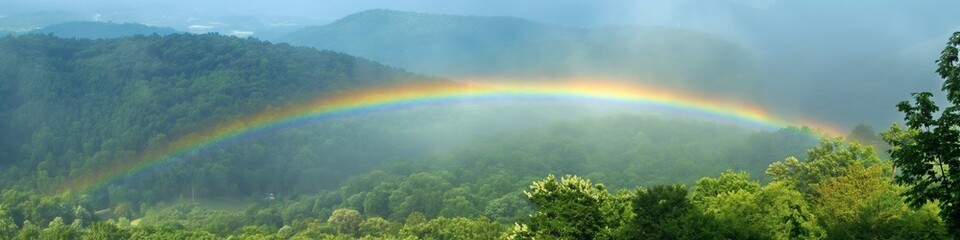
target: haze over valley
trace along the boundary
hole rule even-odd
[[[0,1],[0,239],[678,239],[858,239],[862,238],[949,239],[960,236],[958,160],[956,104],[960,104],[956,49],[960,44],[958,4],[952,1],[876,2],[754,0],[608,1],[301,1]]]

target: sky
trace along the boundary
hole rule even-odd
[[[947,32],[959,20],[950,9],[960,8],[960,1],[938,0],[897,1],[885,0],[793,0],[644,0],[634,1],[612,0],[553,0],[549,1],[507,0],[470,1],[464,0],[361,0],[357,1],[329,0],[285,0],[263,1],[209,0],[80,0],[76,1],[54,0],[0,0],[0,15],[11,16],[41,11],[58,11],[69,12],[82,20],[138,21],[143,22],[165,17],[182,20],[218,16],[241,16],[277,19],[311,19],[310,25],[326,23],[354,13],[371,9],[389,9],[429,13],[490,16],[509,16],[574,27],[593,27],[611,25],[630,25],[663,26],[688,28],[743,39],[759,26],[778,25],[794,31],[808,31],[812,28],[823,29],[825,34],[842,36],[856,33],[845,30],[845,26],[853,25],[866,30],[890,33],[891,37],[905,36],[918,31],[926,35]]]
[[[949,14],[948,7],[959,5],[950,1],[934,1],[924,0],[914,1],[866,0],[806,1],[756,0],[643,0],[639,1],[605,0],[584,1],[580,0],[525,1],[507,0],[468,1],[462,0],[408,0],[404,1],[388,0],[362,0],[356,1],[302,0],[249,1],[213,0],[132,0],[127,1],[83,0],[74,1],[54,0],[0,0],[3,7],[2,13],[11,14],[35,11],[54,10],[88,13],[136,12],[196,13],[236,14],[262,16],[300,16],[332,20],[360,11],[379,8],[423,12],[468,15],[511,16],[571,26],[593,26],[613,24],[659,24],[664,25],[683,24],[687,21],[700,22],[708,20],[712,22],[723,22],[731,18],[731,8],[766,9],[776,9],[782,6],[801,6],[815,12],[846,11],[853,8],[891,6],[886,10],[902,13],[877,16],[875,20],[894,19],[921,11],[928,13],[937,11]],[[858,14],[850,12],[851,17]]]

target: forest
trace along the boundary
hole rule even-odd
[[[288,104],[374,86],[410,83],[464,84],[450,79],[423,75],[342,53],[219,34],[170,33],[94,39],[63,38],[48,34],[17,34],[0,39],[0,239],[957,239],[960,235],[960,128],[959,32],[952,35],[934,67],[944,81],[942,89],[947,101],[940,110],[933,93],[903,91],[907,100],[889,108],[904,113],[904,121],[879,132],[860,124],[844,137],[803,126],[788,126],[772,130],[749,129],[722,123],[645,113],[596,114],[582,109],[537,110],[483,106],[449,106],[404,109],[325,119],[302,126],[278,128],[162,158],[157,164],[123,174],[102,183],[75,182],[106,169],[120,159],[131,159],[165,147],[190,134],[259,112],[286,108]],[[485,131],[461,133],[463,125],[477,126]]]

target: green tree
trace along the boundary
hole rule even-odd
[[[726,171],[717,178],[704,177],[697,182],[697,186],[693,193],[693,203],[707,215],[714,218],[722,224],[724,230],[718,231],[725,237],[741,239],[748,238],[801,239],[814,239],[823,237],[823,232],[817,224],[816,218],[812,212],[811,208],[801,193],[795,189],[792,182],[775,181],[765,186],[761,187],[759,182],[750,180],[750,175],[745,172]]]
[[[751,181],[748,173],[727,171],[723,173],[717,179],[706,177],[698,181],[693,196],[694,204],[708,215],[721,222],[725,230],[721,232],[727,237],[740,239],[749,238],[798,239],[814,239],[823,237],[823,232],[817,225],[816,219],[802,194],[795,189],[792,183],[776,181],[763,187],[756,181]]]
[[[443,206],[443,193],[449,189],[451,184],[440,176],[429,173],[418,173],[410,175],[390,196],[389,201],[393,219],[401,219],[413,212],[420,212],[431,218],[438,216]]]
[[[0,205],[0,238],[5,239],[11,239],[16,236],[19,229],[13,219],[6,210],[4,205]]]
[[[119,228],[115,225],[110,223],[104,222],[97,222],[90,225],[82,237],[83,240],[102,240],[125,239],[130,239],[130,233],[126,230]]]
[[[20,240],[31,240],[40,239],[42,233],[42,229],[38,226],[33,224],[31,221],[28,220],[23,223],[23,227],[20,230],[16,238],[13,239]]]
[[[453,218],[439,217],[429,221],[415,225],[409,225],[404,227],[403,231],[414,236],[418,239],[434,239],[438,240],[469,239],[499,239],[501,232],[500,225],[485,219],[480,219],[474,220],[461,217]]]
[[[359,230],[361,235],[365,236],[382,237],[395,233],[395,228],[394,224],[380,217],[370,217],[362,222],[359,226]]]
[[[703,201],[708,197],[713,197],[723,193],[732,192],[741,190],[753,193],[758,193],[761,189],[759,182],[750,180],[750,175],[745,172],[740,172],[726,171],[717,178],[704,177],[697,181],[695,190],[692,197],[695,202]]]
[[[761,191],[758,183],[753,182],[749,185],[742,185],[738,184],[730,185],[720,188],[727,190],[719,191],[715,191],[711,194],[709,190],[705,193],[700,192],[700,186],[702,182],[729,183],[731,182],[722,180],[714,181],[710,178],[705,178],[698,181],[698,186],[694,193],[695,203],[707,214],[724,223],[723,225],[744,233],[751,238],[755,238],[764,234],[763,217],[763,206],[759,205],[758,201]],[[726,178],[724,175],[731,175],[734,173],[728,172],[721,175],[720,179]],[[740,173],[748,178],[745,173]],[[744,188],[736,188],[739,185]]]
[[[695,210],[687,198],[687,189],[680,185],[658,185],[648,189],[638,189],[632,202],[633,211],[635,215],[633,223],[634,227],[628,231],[628,235],[638,239],[676,239],[683,235],[684,221],[688,213]]]
[[[530,187],[530,191],[524,192],[533,203],[537,206],[537,210],[531,217],[528,224],[518,225],[514,230],[514,238],[526,238],[530,237],[539,238],[588,239],[593,239],[607,226],[602,209],[603,201],[610,198],[609,194],[602,184],[593,185],[589,180],[569,175],[558,180],[555,176],[550,175],[543,180],[534,182]]]
[[[851,141],[856,141],[864,145],[873,146],[879,152],[887,151],[888,149],[887,145],[883,141],[880,135],[875,132],[872,126],[865,124],[861,123],[857,124],[845,138]]]
[[[81,235],[81,229],[76,225],[65,225],[61,217],[57,217],[47,225],[49,226],[43,230],[41,236],[42,239],[53,239],[64,240],[79,239]]]
[[[829,236],[834,239],[858,239],[875,238],[890,239],[908,236],[921,236],[925,239],[935,239],[942,238],[943,226],[936,218],[930,219],[927,208],[913,209],[908,208],[899,195],[901,187],[893,185],[889,174],[886,170],[889,164],[885,163],[868,167],[854,166],[849,169],[849,173],[845,176],[828,180],[821,185],[816,190],[819,194],[815,206],[818,218],[823,224]]]
[[[339,233],[353,236],[357,234],[359,229],[359,226],[363,220],[359,212],[355,210],[351,209],[336,209],[330,217],[327,222],[337,229]]]
[[[933,94],[929,92],[912,93],[913,102],[904,101],[897,104],[898,110],[904,113],[905,125],[908,129],[902,129],[896,124],[884,134],[884,140],[893,147],[890,151],[894,164],[901,172],[896,178],[897,183],[907,184],[908,188],[904,194],[908,202],[916,208],[930,202],[938,201],[941,209],[941,215],[947,223],[947,228],[954,237],[960,238],[960,136],[960,66],[958,66],[958,45],[960,45],[960,32],[955,32],[950,38],[941,54],[936,72],[945,80],[941,88],[946,94],[949,104],[942,112],[932,99]]]
[[[125,202],[122,202],[113,207],[113,217],[118,218],[125,218],[129,219],[133,215],[131,210],[130,209],[130,204]]]
[[[813,209],[800,192],[796,190],[793,184],[784,182],[773,182],[764,186],[758,200],[758,204],[763,210],[761,214],[764,228],[774,239],[817,239],[824,238],[826,233],[820,226],[816,216],[813,212]]]
[[[845,143],[842,138],[822,138],[818,146],[808,150],[808,157],[805,161],[801,161],[791,156],[784,161],[772,163],[767,170],[767,174],[773,177],[773,181],[782,181],[794,183],[796,188],[808,198],[815,197],[815,188],[825,180],[846,175],[849,167],[855,165],[873,165],[880,161],[876,153],[872,147],[862,145],[856,142]]]

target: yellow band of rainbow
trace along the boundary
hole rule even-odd
[[[599,81],[539,82],[481,82],[465,83],[443,82],[419,83],[367,88],[327,95],[302,103],[265,111],[227,122],[177,138],[163,147],[143,151],[137,157],[130,159],[120,159],[102,169],[68,179],[59,189],[63,191],[87,191],[140,171],[158,163],[193,150],[202,149],[220,142],[273,126],[279,126],[320,119],[340,114],[347,115],[369,111],[424,105],[491,100],[542,99],[638,104],[680,109],[729,118],[767,129],[803,125],[837,136],[837,128],[820,123],[799,120],[789,121],[776,118],[760,107],[731,101],[722,101],[703,95],[687,93],[634,84]]]

